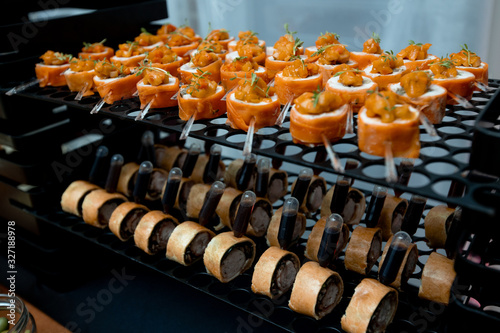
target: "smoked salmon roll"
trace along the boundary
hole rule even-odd
[[[82,96],[89,96],[95,93],[94,87],[94,83],[93,78],[96,74],[94,70],[95,64],[95,60],[85,59],[73,59],[70,63],[70,68],[64,72],[64,74],[69,90],[75,92],[80,92]]]
[[[214,52],[203,50],[199,51],[196,51],[192,57],[190,62],[183,64],[178,70],[180,77],[181,82],[185,84],[190,84],[193,78],[193,74],[204,73],[204,77],[217,83],[221,82],[221,72],[222,60]]]
[[[279,102],[284,105],[307,92],[311,93],[317,90],[321,90],[323,86],[323,74],[319,71],[319,66],[313,63],[304,63],[304,60],[297,59],[284,68],[281,72],[277,73],[275,77],[275,83],[276,93],[278,96]]]
[[[386,144],[390,144],[393,156],[395,157],[418,158],[420,150],[420,144],[419,137],[420,133],[419,126],[420,124],[418,111],[412,107],[406,104],[402,105],[397,105],[397,95],[390,91],[383,91],[370,94],[358,115],[358,145],[360,150],[364,152],[372,155],[384,157],[386,154]]]
[[[335,73],[345,70],[354,69],[358,68],[358,64],[354,61],[350,59],[350,53],[347,49],[345,45],[341,44],[331,44],[329,45],[325,45],[320,48],[314,53],[305,61],[310,62],[314,62],[318,65],[323,76],[323,86]]]
[[[177,77],[174,77],[162,69],[153,67],[149,67],[144,69],[143,79],[137,83],[137,89],[141,105],[141,109],[144,109],[147,104],[151,102],[151,108],[163,108],[177,106],[177,101],[170,98],[179,91],[179,81]]]
[[[179,118],[186,121],[193,115],[195,120],[202,119],[210,119],[215,118],[226,113],[226,102],[222,100],[225,94],[225,89],[216,82],[205,77],[206,73],[202,72],[194,75],[190,85],[185,85],[181,87],[181,91],[178,97],[179,111]]]
[[[334,44],[340,44],[339,39],[341,38],[338,34],[326,31],[324,34],[322,33],[318,37],[315,42],[315,45],[313,46],[306,47],[304,50],[304,54],[308,57],[309,57],[316,52],[321,48],[324,46]]]
[[[66,78],[63,74],[70,66],[70,60],[72,59],[72,55],[49,50],[40,57],[43,61],[42,63],[37,63],[35,66],[35,71],[36,77],[39,81],[39,87],[52,86],[56,87],[61,86],[67,85]]]
[[[233,128],[242,130],[247,132],[253,117],[255,120],[255,130],[268,126],[271,126],[275,124],[280,112],[280,103],[273,87],[268,87],[262,79],[253,74],[251,79],[240,79],[238,87],[229,94],[226,99],[227,105],[227,124]]]
[[[488,63],[482,62],[480,57],[475,53],[468,49],[467,44],[463,44],[461,52],[449,54],[451,60],[458,70],[466,71],[475,75],[476,81],[481,83],[487,86],[489,77],[488,70]]]
[[[358,64],[358,69],[362,70],[373,63],[374,61],[379,59],[382,55],[383,51],[380,46],[381,39],[379,35],[375,33],[372,33],[372,37],[367,40],[363,43],[363,49],[361,52],[357,51],[352,51],[350,54],[350,59],[354,61]]]
[[[198,46],[196,51],[191,52],[191,57],[198,51],[204,50],[208,52],[212,52],[214,53],[224,62],[228,53],[227,49],[225,49],[223,45],[218,42],[214,40],[210,40],[204,39]]]
[[[294,34],[297,32],[290,32],[288,28],[288,24],[285,24],[285,28],[286,34],[280,37],[274,45],[272,51],[272,55],[267,57],[265,61],[265,66],[268,72],[269,79],[273,79],[276,74],[281,71],[294,60],[294,58],[299,56],[304,52],[302,47],[303,43],[299,38],[294,38]]]
[[[290,113],[290,133],[294,142],[309,145],[319,145],[323,144],[323,137],[326,137],[331,143],[339,140],[345,135],[347,122],[348,106],[339,96],[334,93],[329,91],[319,92],[314,93],[310,92],[306,92],[296,99]]]
[[[85,43],[84,41],[84,46],[78,54],[78,57],[82,59],[99,60],[105,60],[105,59],[109,60],[114,54],[113,48],[104,45],[106,39],[102,40],[104,41],[93,43]]]
[[[433,124],[440,124],[445,115],[447,98],[447,90],[440,86],[432,83],[432,80],[430,76],[427,72],[419,71],[414,71],[403,76],[400,83],[389,84],[389,89],[396,93],[401,101],[412,105],[425,115]]]
[[[116,54],[109,59],[112,62],[119,63],[125,66],[130,67],[136,67],[144,60],[146,56],[145,52],[146,52],[143,48],[139,46],[137,42],[127,42],[119,45],[119,49],[114,53]]]
[[[258,38],[258,33],[253,31],[248,30],[250,31],[240,31],[238,34],[238,41],[235,40],[229,41],[228,46],[228,52],[232,52],[236,51],[238,44],[238,43],[243,44],[255,44],[262,48],[265,52],[266,48],[266,42],[263,40]]]
[[[212,29],[207,35],[205,39],[205,40],[210,42],[214,42],[221,45],[226,52],[228,49],[228,44],[236,39],[235,38],[235,37],[229,35],[229,31],[225,29]]]
[[[227,59],[225,63],[221,66],[221,83],[224,88],[228,91],[235,87],[238,83],[240,79],[246,79],[250,80],[253,74],[260,78],[265,82],[269,82],[267,74],[267,69],[264,67],[259,65],[249,57],[244,56],[242,57],[236,57],[231,60]]]
[[[237,44],[235,53],[236,52],[239,57],[246,57],[251,60],[262,66],[265,66],[265,61],[267,57],[265,46],[259,44],[253,43],[246,43],[239,41]]]
[[[364,75],[370,78],[370,79],[378,84],[379,89],[383,89],[387,88],[389,84],[396,83],[400,81],[402,76],[408,72],[406,67],[404,66],[404,62],[402,58],[399,58],[391,54],[385,53],[379,59],[374,61],[371,65],[367,66],[364,70]]]
[[[98,61],[95,67],[96,74],[93,79],[95,87],[99,94],[104,99],[107,104],[112,104],[117,100],[132,98],[137,90],[137,83],[143,78],[139,75],[133,74],[130,67],[123,66],[119,63],[112,63],[105,61]]]
[[[184,59],[176,54],[169,46],[163,45],[148,52],[146,57],[147,63],[154,67],[162,69],[168,72],[174,76],[179,77],[178,69],[185,63]]]
[[[460,103],[452,96],[455,95],[460,96],[467,100],[470,100],[474,91],[476,78],[473,73],[461,70],[457,70],[452,61],[448,59],[442,59],[441,61],[433,63],[430,67],[430,71],[428,71],[432,78],[432,83],[440,86],[446,89],[448,93],[447,104],[454,105]]]
[[[168,24],[161,27],[157,30],[157,34],[164,43],[170,46],[175,53],[181,57],[189,60],[189,53],[196,49],[200,43],[202,38],[195,33],[194,29],[188,26],[183,26],[178,28],[172,25]]]
[[[338,72],[326,82],[325,89],[336,94],[341,97],[344,102],[350,105],[355,113],[359,112],[359,109],[364,105],[366,97],[370,91],[372,92],[377,90],[378,86],[374,81],[367,77],[362,75],[360,71],[356,70],[349,70]]]
[[[396,56],[403,59],[404,65],[408,71],[420,70],[424,70],[428,69],[431,63],[439,59],[438,57],[427,52],[432,44],[427,43],[425,44],[420,43],[416,43],[410,39],[408,46],[400,51]]]
[[[159,36],[155,35],[152,34],[148,32],[143,28],[141,28],[142,33],[134,38],[134,42],[145,52],[149,52],[155,49],[156,48],[164,45],[164,43]]]

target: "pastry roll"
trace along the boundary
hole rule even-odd
[[[374,279],[365,278],[357,286],[344,314],[341,319],[341,325],[343,330],[349,333],[362,333],[367,332],[380,333],[385,332],[386,328],[392,321],[396,312],[398,304],[398,294],[396,290],[381,283]]]
[[[84,199],[82,205],[82,216],[85,223],[101,228],[105,228],[108,224],[111,216],[113,212],[119,205],[127,200],[122,194],[116,193],[109,193],[103,189],[98,189],[90,192]]]
[[[117,185],[117,191],[123,194],[127,197],[132,197],[135,184],[136,177],[140,167],[140,165],[134,162],[130,162],[123,165],[120,174],[119,179]]]
[[[282,211],[283,207],[280,207],[274,214],[271,219],[267,232],[266,237],[267,245],[271,246],[281,247],[278,240],[278,235],[280,227]],[[297,242],[305,231],[306,227],[306,216],[302,213],[298,212],[292,236],[291,245]]]
[[[349,190],[343,212],[340,214],[347,225],[352,225],[359,224],[365,212],[366,208],[366,202],[365,195],[359,190],[351,187]],[[327,217],[331,215],[330,206],[334,190],[335,185],[334,184],[326,194],[324,198],[321,207],[321,217]]]
[[[226,187],[222,196],[216,209],[216,214],[220,219],[221,225],[226,226],[232,226],[235,218],[237,209],[242,195],[242,192],[234,188],[230,187]]]
[[[78,216],[82,216],[82,205],[85,198],[90,192],[95,190],[100,189],[100,187],[87,181],[81,180],[76,180],[71,183],[66,189],[62,195],[60,203],[63,211]]]
[[[368,275],[368,274],[380,256],[382,245],[382,236],[379,228],[366,228],[358,225],[353,231],[345,253],[345,257],[344,262],[346,269],[356,272],[363,275]]]
[[[318,253],[323,235],[326,223],[326,217],[322,217],[321,219],[317,221],[308,237],[305,252],[305,256],[309,259],[318,262]],[[344,223],[342,227],[342,231],[340,233],[335,252],[335,257],[331,259],[334,260],[339,256],[341,252],[347,245],[350,233],[348,226]]]
[[[300,207],[300,211],[306,213],[313,213],[317,211],[321,206],[323,199],[326,194],[326,182],[324,178],[320,176],[314,175],[311,179],[306,193]],[[297,182],[298,177],[292,185],[291,192],[293,193],[294,188]]]
[[[244,236],[242,237],[235,237],[232,231],[219,234],[212,239],[206,248],[203,259],[207,272],[214,276],[220,281],[224,283],[229,282],[250,268],[255,257],[256,251],[256,246],[253,240]]]
[[[175,167],[181,168],[184,162],[187,155],[187,150],[177,147],[167,147],[159,144],[155,144],[155,157],[156,163],[159,167],[164,169],[168,171]]]
[[[211,187],[210,185],[198,183],[193,185],[188,195],[186,205],[186,214],[188,218],[193,218],[198,219],[200,211],[203,206],[206,196]]]
[[[178,225],[171,234],[166,249],[166,257],[171,260],[175,261],[185,266],[189,266],[202,258],[208,244],[215,235],[212,231],[192,221],[187,221]]]
[[[246,187],[247,188],[238,188],[237,181],[243,169],[244,161],[243,159],[236,159],[231,162],[228,166],[225,172],[224,180],[228,187],[232,187],[238,189],[242,191],[249,190],[253,190],[254,188],[257,174],[256,167],[254,170]]]
[[[271,203],[275,202],[286,195],[288,191],[288,176],[287,172],[279,169],[271,168],[270,171],[269,176],[268,189],[266,197]]]
[[[134,237],[134,241],[137,247],[138,247],[148,254],[153,255],[165,250],[171,234],[178,223],[177,219],[170,215],[157,210],[146,213],[140,220],[135,230]]]
[[[343,280],[339,274],[327,268],[323,268],[316,262],[311,261],[305,263],[300,269],[296,277],[293,287],[289,302],[289,306],[293,311],[307,315],[319,320],[331,312],[340,301],[342,297],[344,289]]]
[[[436,252],[432,252],[428,258],[426,263],[422,271],[421,284],[418,295],[421,298],[447,305],[449,302],[451,288],[456,276],[456,273],[454,267],[454,261]]]
[[[254,268],[254,272],[252,278],[252,283],[251,288],[254,293],[265,295],[271,298],[278,298],[292,288],[295,279],[300,267],[300,260],[297,255],[291,252],[272,246],[267,249],[261,256]]]
[[[142,217],[150,210],[143,205],[132,202],[124,202],[115,209],[111,215],[109,222],[109,228],[120,240],[125,241],[133,237],[137,226]]]
[[[455,210],[444,205],[439,205],[432,208],[427,214],[424,221],[425,235],[427,241],[427,245],[431,248],[445,248],[448,231],[453,220]]]
[[[208,155],[200,155],[197,160],[190,178],[196,183],[204,183],[204,177],[205,171],[208,166],[208,162],[210,158]],[[225,164],[221,161],[219,161],[219,165],[217,171],[217,175],[213,178],[217,179],[215,180],[220,179],[224,176],[226,168]]]
[[[408,280],[413,273],[416,267],[418,260],[418,249],[415,243],[410,243],[407,249],[401,265],[396,276],[396,279],[389,285],[397,289],[401,289],[401,286],[407,283]],[[392,236],[388,239],[383,251],[381,259],[379,265],[379,273],[390,247],[392,240]]]
[[[383,240],[386,241],[394,234],[399,231],[400,231],[405,213],[408,206],[408,202],[406,199],[387,194],[384,203],[380,216],[379,220],[376,226],[381,229],[382,237]]]
[[[269,226],[273,213],[272,205],[267,199],[261,198],[257,198],[252,211],[246,232],[244,233],[247,235],[258,237],[264,236]],[[221,219],[221,223],[227,227],[232,229],[239,205],[239,200],[238,200],[234,209],[234,214],[228,219]],[[230,224],[226,224],[229,220]]]

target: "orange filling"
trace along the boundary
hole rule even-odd
[[[246,102],[253,103],[258,103],[263,102],[270,103],[272,99],[271,98],[275,93],[275,87],[268,87],[264,80],[258,77],[253,73],[251,79],[241,79],[239,82],[234,95],[236,99]]]
[[[127,66],[124,66],[120,63],[112,63],[105,61],[98,61],[96,64],[94,69],[98,77],[102,79],[115,78],[131,74],[131,68]]]
[[[138,36],[133,40],[140,46],[148,46],[153,45],[157,43],[161,40],[159,36],[151,34],[151,33],[144,31]]]
[[[440,61],[436,63],[433,63],[430,67],[430,69],[434,75],[434,78],[441,79],[456,77],[458,73],[455,66],[451,60],[445,58]]]
[[[214,29],[216,30],[212,30],[207,36],[206,39],[208,40],[212,40],[216,41],[225,40],[229,39],[229,34],[227,30],[223,29]]]
[[[344,44],[330,44],[322,47],[317,51],[311,55],[312,60],[315,56],[319,56],[317,62],[318,64],[325,65],[332,65],[346,63],[348,62],[350,57],[350,53],[347,49]]]
[[[373,33],[371,38],[365,41],[363,45],[363,52],[367,53],[376,54],[382,54],[382,50],[380,46],[380,37],[375,33]]]
[[[143,79],[143,83],[146,85],[158,86],[164,84],[168,84],[171,76],[168,72],[157,68],[152,67],[152,68],[145,69],[145,74]]]
[[[198,47],[199,50],[204,50],[209,52],[213,52],[217,54],[220,54],[225,52],[225,50],[222,44],[215,40],[204,40]]]
[[[254,44],[258,44],[259,42],[257,35],[257,33],[249,30],[250,31],[240,31],[238,34],[239,41],[240,41],[245,44],[248,43]]]
[[[130,57],[142,54],[145,51],[138,44],[137,42],[126,42],[128,43],[119,44],[119,50],[116,51],[115,55],[118,57]]]
[[[177,30],[177,27],[169,23],[168,24],[162,25],[157,31],[157,35],[161,35],[168,34]]]
[[[378,117],[384,123],[389,123],[393,122],[398,119],[411,119],[413,116],[407,104],[396,106],[398,100],[398,96],[391,91],[387,90],[388,91],[376,92],[370,94],[367,98],[365,102],[365,106],[367,110],[366,115],[369,117]]]
[[[84,47],[82,48],[82,52],[89,53],[100,53],[105,51],[105,48],[103,44],[105,41],[104,39],[103,41],[96,43],[84,43]]]
[[[363,77],[359,71],[353,70],[350,70],[346,71],[338,72],[339,76],[339,82],[344,85],[347,86],[361,86],[363,83]]]
[[[310,76],[317,75],[319,71],[319,66],[314,63],[305,63],[301,59],[296,59],[289,65],[284,68],[282,74],[284,77],[288,77],[305,78]]]
[[[200,75],[194,73],[191,82],[187,88],[186,93],[196,98],[205,98],[212,95],[216,93],[217,87],[217,82],[211,80],[204,77],[204,75],[209,73],[200,72]]]
[[[391,54],[386,53],[380,57],[380,59],[375,60],[372,65],[373,65],[371,72],[372,73],[379,73],[383,75],[393,73],[393,70],[398,67],[403,66],[404,63],[402,58],[398,57],[395,56]]]
[[[64,54],[59,52],[55,52],[50,50],[48,50],[41,56],[40,57],[45,65],[60,65],[67,64],[72,59],[72,55],[68,54]]]
[[[398,53],[397,56],[404,59],[408,59],[413,61],[418,60],[422,60],[426,59],[428,54],[427,53],[428,50],[432,44],[428,43],[424,44],[419,43],[415,43],[412,41],[410,41],[410,45],[405,48]]]
[[[164,45],[159,47],[158,47],[148,53],[147,58],[151,63],[157,63],[166,64],[171,63],[175,61],[177,61],[177,54],[169,47]]]
[[[465,44],[461,51],[457,53],[453,53],[449,56],[451,60],[455,66],[474,67],[480,67],[481,65],[481,58],[475,53],[469,50],[466,44]]]
[[[259,66],[256,62],[252,60],[247,57],[243,56],[244,57],[238,57],[234,58],[232,62],[226,62],[222,65],[221,70],[222,71],[237,72],[241,71],[248,72],[252,70],[258,70]]]
[[[335,33],[327,32],[324,33],[326,34],[321,34],[317,39],[315,43],[315,45],[318,49],[326,45],[335,44],[339,44],[339,35]]]
[[[415,71],[404,75],[401,79],[401,85],[409,97],[414,98],[418,97],[426,93],[430,86],[432,80],[428,74],[428,73],[421,71]]]
[[[240,41],[237,42],[236,49],[237,52],[240,57],[246,57],[251,60],[252,59],[257,57],[263,53],[264,53],[264,51],[263,47],[259,46],[258,44],[250,43],[245,43],[240,40]]]
[[[191,62],[193,63],[194,67],[204,67],[214,62],[219,60],[219,58],[214,52],[210,52],[205,50],[203,50],[196,52],[196,54],[192,57]]]
[[[321,92],[318,91],[313,93],[311,92],[306,92],[301,95],[295,99],[295,108],[299,113],[304,114],[320,114],[334,110],[338,109],[340,107],[345,104],[345,103],[340,96],[334,93],[329,91],[325,91]]]
[[[74,59],[70,61],[70,70],[74,72],[78,72],[89,71],[93,69],[94,69],[96,63],[92,60],[88,59]]]

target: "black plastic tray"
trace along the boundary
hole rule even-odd
[[[475,92],[471,102],[475,108],[470,109],[448,105],[446,115],[441,124],[435,125],[438,137],[430,137],[421,125],[421,153],[415,164],[408,186],[387,183],[384,177],[384,159],[360,152],[357,146],[357,134],[349,134],[332,146],[342,160],[353,159],[360,163],[356,169],[345,171],[347,175],[360,180],[390,187],[406,192],[419,194],[429,198],[493,215],[496,211],[490,206],[486,206],[475,197],[476,190],[482,186],[467,179],[466,172],[470,170],[469,159],[477,117],[498,89],[500,80],[490,79],[491,92]],[[259,130],[255,135],[253,151],[259,155],[270,157],[278,161],[282,161],[313,168],[317,171],[334,172],[328,159],[316,157],[326,156],[324,147],[310,147],[293,143],[289,130],[289,118],[287,117],[282,127],[274,126]],[[212,120],[201,120],[194,123],[190,136],[213,143],[242,150],[246,134],[240,130],[235,130],[226,125],[226,115]],[[89,112],[100,99],[98,95],[86,97],[79,101],[74,100],[76,93],[70,91],[66,88],[39,88],[35,87],[20,93],[18,95],[43,101],[51,101],[57,104],[65,104],[74,108]],[[178,118],[176,107],[164,109],[152,109],[144,119],[137,122],[173,133],[180,133],[186,123]],[[139,98],[133,98],[116,102],[112,105],[104,105],[99,114],[134,121],[140,110]],[[453,180],[466,187],[464,197],[448,197],[448,193],[443,191]],[[494,188],[499,188],[493,183]]]

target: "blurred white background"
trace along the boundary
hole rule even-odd
[[[490,78],[500,78],[500,22],[500,0],[391,0],[387,1],[375,0],[272,0],[255,0],[251,1],[237,0],[168,0],[169,22],[175,25],[181,25],[187,21],[201,36],[206,36],[210,22],[213,29],[227,29],[233,37],[241,30],[254,30],[271,47],[284,32],[283,23],[288,23],[292,31],[298,31],[297,36],[305,42],[304,46],[313,45],[320,33],[325,31],[334,32],[340,35],[342,43],[347,44],[350,51],[362,50],[362,44],[373,32],[377,32],[382,40],[381,45],[384,50],[392,50],[396,53],[408,45],[408,40],[424,43],[431,43],[430,53],[441,57],[460,50],[460,45],[465,43],[490,65]]]

